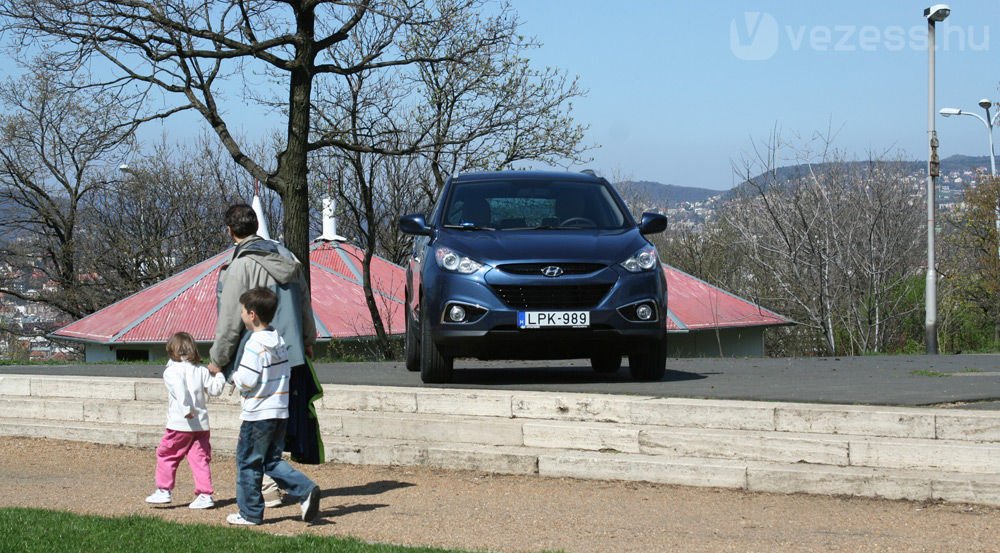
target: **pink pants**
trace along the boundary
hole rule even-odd
[[[185,432],[167,429],[156,451],[157,460],[155,475],[156,487],[161,489],[170,490],[174,488],[176,471],[182,459],[186,456],[192,472],[195,488],[195,494],[206,494],[210,495],[214,493],[210,468],[211,454],[210,431]]]

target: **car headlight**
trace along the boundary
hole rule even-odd
[[[652,246],[645,246],[636,252],[630,257],[619,264],[630,272],[636,273],[651,270],[657,267],[659,263],[656,249]]]
[[[462,255],[448,248],[442,247],[436,250],[435,255],[438,266],[447,271],[456,272],[462,274],[470,274],[475,272],[482,268],[482,264],[468,257]]]

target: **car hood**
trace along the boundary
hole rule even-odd
[[[438,236],[438,244],[452,248],[462,254],[487,264],[519,262],[576,261],[598,262],[610,265],[624,260],[647,243],[636,228],[612,231],[572,230],[477,231],[442,230]]]

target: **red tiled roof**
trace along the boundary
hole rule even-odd
[[[669,265],[663,264],[668,290],[668,313],[667,328],[668,332],[679,332],[703,330],[717,328],[755,327],[795,324],[791,320],[747,300],[740,298]]]
[[[216,320],[216,281],[221,265],[231,256],[231,250],[226,250],[165,280],[55,331],[52,336],[81,341],[105,344],[143,343],[164,343],[174,332],[185,330],[200,342],[212,342]],[[310,263],[313,306],[319,340],[375,336],[361,283],[363,251],[352,245],[340,242],[315,242],[310,249]],[[663,268],[668,284],[668,314],[666,325],[668,332],[683,332],[719,328],[765,326],[792,324],[787,318],[724,291],[664,263]],[[373,292],[387,333],[397,335],[404,333],[405,269],[379,257],[374,257],[371,266]]]
[[[227,250],[165,280],[51,333],[56,337],[104,344],[143,343],[165,343],[172,334],[182,330],[190,333],[198,342],[212,342],[216,321],[216,283],[221,265],[231,256],[231,250]],[[362,269],[357,247],[342,243],[318,242],[311,245],[310,264],[314,316],[319,340],[368,336],[375,335],[361,283]],[[374,258],[372,265],[372,285],[386,331],[392,334],[403,333],[403,269],[380,258]]]
[[[98,343],[165,342],[171,335],[182,327],[198,340],[213,340],[215,318],[215,282],[220,266],[232,253],[227,250],[162,281],[68,325],[54,332],[54,336]],[[207,281],[212,289],[210,307],[191,311],[185,302],[173,304],[178,297],[184,297],[189,289],[198,287]],[[173,327],[154,330],[137,340],[141,335],[137,333],[126,339],[122,339],[133,329],[139,327],[149,318],[157,316],[164,310],[184,320],[173,319]],[[209,326],[203,319],[211,317],[210,330],[199,335],[194,333],[193,329]]]

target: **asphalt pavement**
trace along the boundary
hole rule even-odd
[[[316,370],[320,383],[479,389],[477,388],[644,395],[655,396],[819,403],[955,407],[979,409],[1000,409],[1000,355],[929,355],[820,358],[730,358],[668,359],[666,376],[660,382],[634,382],[629,378],[627,366],[612,375],[594,373],[586,362],[491,361],[457,360],[453,385],[424,385],[417,373],[408,372],[401,362],[367,363],[317,363]],[[141,377],[160,378],[163,366],[154,364],[13,365],[0,367],[0,374],[43,374]]]

